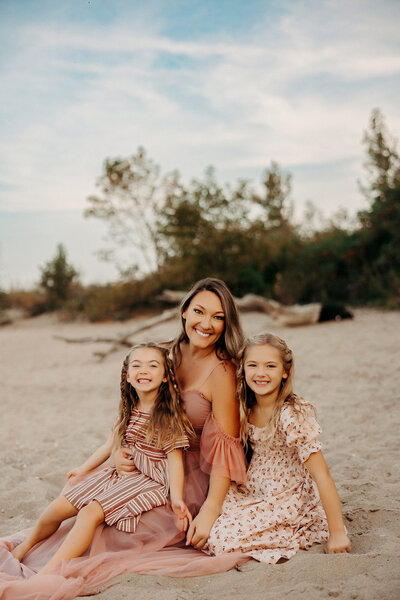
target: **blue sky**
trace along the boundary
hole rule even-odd
[[[0,283],[1,287],[32,285],[39,277],[38,267],[54,255],[57,242],[63,242],[73,263],[81,271],[84,282],[113,279],[114,269],[99,262],[93,253],[103,246],[104,226],[82,217],[88,195],[93,193],[105,158],[132,154],[142,145],[165,172],[178,168],[185,181],[201,176],[207,165],[214,164],[220,182],[248,178],[259,183],[264,169],[274,160],[293,175],[293,198],[299,219],[306,200],[312,200],[327,216],[343,205],[353,213],[365,204],[356,182],[363,174],[364,151],[361,142],[372,108],[380,107],[394,136],[400,131],[400,2],[396,0],[323,0],[251,1],[204,0],[200,1],[72,0],[61,2],[43,0],[0,0],[0,62],[2,94],[0,101]]]

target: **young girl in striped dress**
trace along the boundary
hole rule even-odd
[[[134,532],[142,513],[155,507],[167,504],[168,490],[172,509],[179,520],[183,532],[191,521],[191,515],[183,499],[184,473],[182,449],[189,447],[188,437],[194,433],[191,424],[185,413],[181,397],[167,349],[152,343],[135,346],[128,354],[123,364],[121,375],[121,396],[118,419],[106,443],[102,446],[82,465],[68,474],[69,478],[85,476],[110,457],[113,447],[130,447],[135,470],[121,477],[113,465],[97,471],[82,482],[75,485],[51,503],[39,519],[27,540],[15,547],[12,553],[20,561],[33,546],[56,531],[63,520],[77,515],[75,524],[61,546],[40,572],[44,574],[63,561],[80,556],[88,549],[93,539],[97,526],[104,522],[124,532]]]

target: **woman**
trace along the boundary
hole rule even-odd
[[[240,553],[211,557],[199,552],[205,543],[212,525],[218,516],[230,481],[242,482],[245,477],[245,461],[239,438],[239,413],[235,393],[235,369],[232,363],[243,341],[243,337],[234,301],[226,285],[220,280],[208,278],[197,282],[181,304],[182,331],[170,347],[187,413],[198,436],[185,456],[185,501],[194,517],[185,539],[169,506],[162,506],[144,513],[134,534],[122,532],[113,527],[99,526],[88,555],[67,561],[52,575],[38,575],[26,581],[15,582],[15,577],[29,576],[38,571],[62,541],[71,524],[62,527],[47,540],[27,554],[24,564],[9,561],[10,552],[2,550],[0,560],[0,570],[14,575],[9,586],[0,575],[0,590],[14,600],[26,597],[26,583],[33,594],[53,586],[64,599],[99,589],[100,584],[121,573],[132,571],[182,576],[207,574],[226,570],[246,560]],[[114,458],[119,475],[133,470],[128,451],[122,450]],[[18,534],[2,545],[9,550],[24,538]]]

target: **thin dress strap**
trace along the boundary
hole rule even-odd
[[[198,387],[201,388],[207,381],[212,374],[217,368],[223,364],[226,364],[228,361],[228,359],[221,359],[220,362],[213,367],[206,377],[201,383]]]

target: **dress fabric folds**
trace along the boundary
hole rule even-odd
[[[142,514],[134,533],[129,533],[104,524],[98,527],[93,541],[88,551],[82,556],[62,563],[51,574],[41,575],[37,574],[61,544],[74,522],[74,518],[65,521],[53,535],[38,544],[26,555],[21,563],[11,555],[12,548],[25,539],[29,529],[0,540],[0,597],[4,600],[69,600],[79,595],[89,595],[101,591],[102,587],[114,577],[127,572],[150,573],[180,577],[206,575],[225,571],[249,559],[240,552],[227,553],[214,557],[185,545],[185,533],[180,532],[176,518],[168,503]],[[211,413],[211,403],[198,391],[186,391],[183,395],[187,413],[196,431],[196,438],[185,453],[185,500],[193,516],[197,514],[207,495],[210,472],[226,476],[240,484],[246,480],[245,458],[239,440],[222,432]]]

